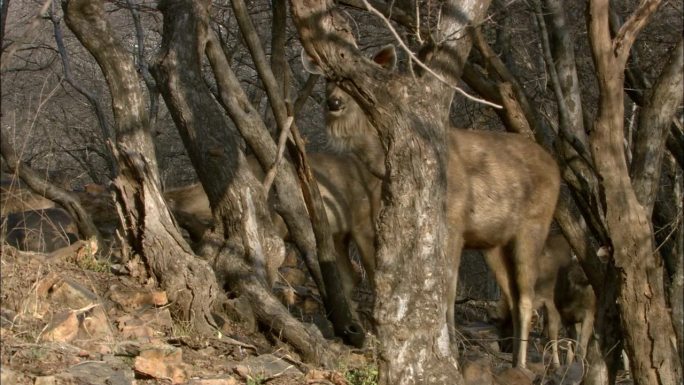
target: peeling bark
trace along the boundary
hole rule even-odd
[[[259,322],[270,327],[302,353],[307,360],[316,363],[331,363],[326,343],[320,336],[307,330],[301,323],[297,322],[266,288],[266,276],[272,276],[284,257],[282,239],[278,238],[271,222],[263,188],[250,172],[243,152],[244,146],[237,131],[230,125],[224,112],[202,80],[201,57],[212,40],[208,13],[210,1],[170,0],[160,4],[164,19],[163,43],[157,64],[153,68],[153,75],[175,122],[209,199],[216,224],[214,229],[204,237],[203,256],[209,259],[221,284],[249,298]],[[242,131],[258,131],[260,127],[254,120],[237,119],[231,115]],[[215,75],[232,73],[229,67],[216,66],[217,61],[211,61]],[[239,108],[243,118],[247,114],[243,109],[253,110],[250,105],[238,103],[231,108]],[[241,94],[236,92],[226,96],[230,98],[239,98]]]
[[[210,311],[218,286],[210,268],[206,264],[194,258],[177,230],[161,194],[155,151],[149,128],[149,120],[142,91],[132,57],[121,47],[104,15],[103,1],[75,0],[62,2],[67,24],[81,42],[95,58],[103,72],[111,93],[113,114],[115,121],[116,145],[111,147],[117,160],[120,173],[115,182],[118,189],[118,200],[124,210],[126,236],[135,250],[145,259],[146,264],[168,294],[180,319],[190,321],[198,333],[211,334],[215,327]]]

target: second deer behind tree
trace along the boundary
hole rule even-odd
[[[449,160],[446,166],[447,190],[448,251],[451,255],[450,282],[447,299],[447,322],[453,332],[455,326],[454,313],[458,270],[462,248],[483,249],[488,264],[495,275],[513,315],[514,333],[514,365],[525,367],[528,335],[533,306],[537,267],[556,205],[560,183],[559,170],[553,158],[536,143],[520,135],[496,132],[449,129],[447,135]],[[364,162],[372,173],[380,177],[385,174],[385,154],[375,130],[360,107],[353,98],[332,81],[328,81],[326,120],[330,140],[335,147],[351,151]],[[387,47],[374,56],[373,61],[390,71],[394,70],[396,60],[393,47]],[[311,72],[322,74],[320,68],[304,56],[305,68]]]

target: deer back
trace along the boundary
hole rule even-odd
[[[0,215],[5,216],[11,213],[15,213],[30,210],[40,210],[55,207],[55,202],[33,192],[21,182],[15,179],[7,179],[3,178],[0,182]]]
[[[49,209],[33,210],[9,214],[4,220],[3,218],[4,228],[3,234],[7,243],[21,250],[39,252],[51,252],[63,247],[67,246],[78,239],[78,229],[76,223],[66,211],[58,208],[47,208]]]

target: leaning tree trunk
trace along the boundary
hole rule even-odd
[[[626,349],[631,359],[631,370],[636,384],[677,384],[682,382],[681,365],[674,343],[675,335],[670,315],[667,311],[663,282],[663,267],[653,245],[653,236],[649,213],[639,202],[630,178],[623,147],[624,130],[623,73],[633,41],[659,5],[659,1],[643,1],[613,40],[610,35],[609,24],[609,0],[590,0],[587,11],[589,35],[600,91],[599,109],[590,138],[591,147],[605,197],[606,222],[608,234],[612,242],[612,258],[609,262],[618,276],[617,299],[620,309]]]
[[[447,288],[452,284],[454,261],[449,258],[447,239],[445,206],[446,184],[446,124],[454,90],[429,75],[417,79],[389,74],[360,57],[345,19],[325,1],[291,1],[294,19],[305,48],[331,80],[335,81],[361,105],[378,132],[386,155],[382,210],[378,222],[378,243],[375,288],[376,295],[375,320],[378,334],[381,384],[456,384],[462,382],[450,344],[446,313]],[[487,9],[488,1],[454,1],[444,4],[441,23],[444,49],[432,52],[436,71],[451,82],[458,78],[470,46],[469,40],[462,38],[463,29],[469,21],[481,20]]]
[[[145,100],[131,55],[124,50],[106,19],[102,1],[75,0],[62,2],[67,24],[81,42],[95,58],[103,72],[111,93],[116,135],[115,151],[120,173],[115,182],[118,189],[118,200],[123,210],[124,227],[135,251],[141,255],[152,272],[166,291],[181,320],[190,321],[196,330],[207,335],[212,333],[215,325],[210,313],[218,288],[214,274],[205,262],[194,258],[176,228],[161,194],[154,146],[149,130],[149,120],[145,105]]]
[[[275,299],[267,288],[265,276],[273,277],[284,256],[282,239],[277,237],[271,222],[263,188],[249,171],[243,151],[244,145],[238,132],[231,128],[225,114],[202,79],[201,54],[211,52],[209,59],[216,76],[232,74],[231,68],[217,64],[214,47],[207,47],[215,43],[209,24],[210,1],[170,0],[161,2],[160,8],[164,16],[164,25],[162,45],[153,73],[163,97],[178,128],[192,162],[206,191],[214,214],[215,228],[205,236],[205,257],[210,258],[220,282],[248,299],[260,323],[272,329],[299,350],[307,361],[329,363],[333,358],[321,336],[308,330],[299,322]],[[219,88],[228,98],[226,105],[237,104],[237,117],[252,116],[245,109],[252,111],[250,103],[241,103],[239,88],[226,90],[222,79],[218,79]],[[245,125],[240,129],[256,131],[256,127],[246,127],[254,121],[247,119],[240,120],[231,115],[236,125]]]

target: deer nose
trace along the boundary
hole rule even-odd
[[[342,102],[340,98],[329,98],[327,102],[328,110],[331,111],[337,111],[341,110],[342,104]]]

